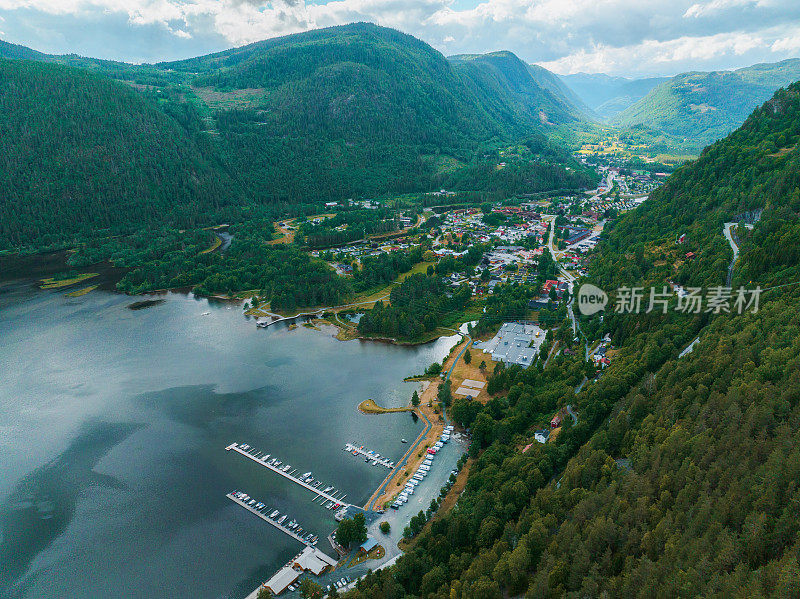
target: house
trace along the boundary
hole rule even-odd
[[[359,547],[359,552],[362,553],[367,554],[374,548],[379,544],[376,539],[372,537],[368,536],[366,541]]]
[[[691,260],[695,258],[696,254],[693,252],[689,252],[685,255],[688,260]]]
[[[548,308],[548,300],[537,299],[533,299],[528,302],[528,308],[532,310],[540,310]]]
[[[538,442],[543,444],[547,442],[550,434],[550,430],[537,430],[534,434],[534,439]]]
[[[553,429],[560,427],[562,422],[562,418],[561,418],[560,414],[556,414],[551,420],[550,424]]]
[[[549,293],[549,291],[551,287],[556,287],[557,289],[559,282],[556,280],[547,280],[544,285],[543,288],[543,293]]]
[[[306,547],[299,555],[294,558],[294,568],[310,572],[318,576],[331,568],[336,567],[336,561],[328,556],[312,547]]]
[[[277,595],[281,594],[287,587],[298,579],[303,571],[295,570],[292,566],[288,565],[282,568],[262,586],[272,592],[272,594]]]

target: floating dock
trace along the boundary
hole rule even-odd
[[[374,465],[381,465],[391,470],[395,467],[395,463],[387,458],[381,456],[374,451],[366,450],[363,445],[359,446],[348,442],[343,449],[355,455],[363,457],[366,461],[371,463]]]
[[[277,460],[274,456],[270,457],[270,454],[265,454],[246,444],[233,443],[226,447],[226,451],[235,451],[264,467],[312,492],[316,495],[312,501],[320,500],[322,503],[329,502],[325,505],[330,509],[336,509],[351,505],[343,501],[346,495],[330,486],[326,486],[319,481],[305,482],[310,476],[296,476],[297,469],[292,469],[292,467]]]
[[[307,546],[312,547],[318,542],[318,537],[309,533],[299,534],[295,529],[291,529],[268,516],[269,513],[276,511],[262,503],[255,503],[255,500],[242,492],[238,491],[233,491],[225,495],[230,499],[273,526],[291,537]],[[254,507],[261,504],[260,508]],[[287,518],[284,514],[283,519]]]

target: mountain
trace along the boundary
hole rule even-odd
[[[262,126],[276,136],[304,134],[352,141],[366,138],[383,142],[458,148],[501,133],[503,124],[493,121],[482,111],[444,57],[426,44],[408,35],[367,23],[319,30],[272,39],[212,55],[160,65],[164,69],[196,74],[191,80],[194,87],[219,91],[234,90],[258,90]]]
[[[151,65],[135,65],[71,55],[54,56],[2,42],[0,52],[8,78],[27,92],[16,97],[13,85],[2,90],[9,110],[3,121],[7,168],[2,175],[11,192],[3,204],[4,245],[56,243],[89,231],[168,224],[184,228],[230,220],[238,208],[282,204],[315,204],[357,196],[427,191],[445,186],[484,193],[544,191],[588,186],[593,175],[579,168],[569,155],[542,137],[557,126],[570,126],[583,116],[565,97],[536,83],[547,80],[510,53],[453,62],[420,40],[391,29],[360,23],[282,37],[187,60]],[[474,188],[476,174],[494,170],[498,149],[519,141],[520,158],[509,169]],[[62,146],[47,138],[47,110],[52,110]],[[36,129],[26,130],[23,124],[28,113],[35,115]],[[85,214],[62,227],[55,224],[73,214]],[[14,164],[28,165],[31,176],[26,180]],[[162,205],[168,193],[176,200],[168,206]],[[142,207],[134,207],[133,197],[142,197]],[[19,208],[27,202],[43,209]],[[102,159],[114,167],[103,171]]]
[[[369,575],[348,599],[380,599],[403,596],[432,597],[796,597],[800,572],[800,378],[800,106],[800,84],[791,85],[757,109],[735,133],[707,148],[697,160],[680,168],[642,205],[609,226],[589,268],[589,281],[606,290],[654,285],[658,291],[669,281],[703,288],[704,299],[724,282],[733,253],[723,234],[723,223],[739,219],[754,226],[735,231],[741,252],[733,270],[733,287],[763,288],[758,309],[707,311],[683,313],[674,309],[646,311],[647,295],[638,314],[621,314],[609,306],[603,315],[579,318],[581,330],[590,340],[609,336],[613,345],[611,365],[599,372],[584,361],[582,341],[566,351],[573,334],[568,321],[555,337],[564,352],[545,366],[497,368],[486,387],[494,396],[486,403],[456,399],[448,411],[455,422],[471,429],[469,477],[409,545],[394,567]],[[553,413],[562,413],[565,423],[544,445],[533,440],[536,429],[548,426]],[[498,287],[491,309],[514,291]],[[676,234],[686,232],[687,242],[676,244]],[[691,352],[681,351],[697,339]]]
[[[354,195],[425,189],[450,157],[462,163],[471,161],[479,146],[546,131],[554,124],[568,124],[577,120],[576,110],[533,82],[524,64],[512,55],[491,59],[503,66],[489,65],[488,59],[465,65],[465,61],[450,61],[424,42],[397,31],[364,22],[285,36],[202,57],[157,65],[163,72],[184,74],[196,104],[207,114],[230,169],[248,182],[248,192],[253,198],[295,201],[301,197],[337,199]]]
[[[641,125],[687,140],[695,149],[699,149],[729,133],[743,122],[754,108],[766,100],[779,88],[800,78],[800,59],[791,59],[777,63],[757,65],[733,71],[695,72],[680,74],[657,86],[643,98],[613,118],[612,123],[620,127],[629,127]]]
[[[561,86],[553,74],[544,69],[526,64],[511,52],[503,51],[479,55],[456,55],[448,58],[456,71],[467,81],[482,106],[498,121],[528,122],[536,124],[567,124],[591,118],[590,113],[585,106],[574,103],[568,90]]]
[[[597,120],[598,114],[585,103],[583,99],[556,74],[538,65],[533,64],[529,64],[528,68],[535,82],[541,87],[551,92],[563,102],[568,105],[571,105],[578,109],[578,113],[583,119]]]
[[[634,79],[610,76],[602,73],[596,74],[579,73],[570,75],[563,75],[559,77],[568,88],[600,117],[607,119],[612,117],[632,105],[643,97],[655,87],[669,78],[661,77]]]
[[[41,62],[0,59],[0,172],[0,246],[43,245],[77,234],[105,230],[116,234],[165,223],[186,227],[207,221],[208,215],[240,200],[237,187],[190,131],[131,87],[79,69]]]

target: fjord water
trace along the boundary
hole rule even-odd
[[[243,317],[239,306],[202,300],[180,294],[166,294],[164,302],[135,312],[127,307],[135,299],[99,290],[78,298],[68,298],[60,291],[41,291],[19,281],[0,288],[0,597],[242,597],[295,554],[300,545],[224,497],[236,488],[296,519],[307,530],[319,535],[321,549],[331,552],[325,537],[334,527],[333,513],[312,502],[310,493],[224,448],[233,441],[249,443],[347,493],[347,501],[362,505],[387,473],[341,450],[346,441],[360,442],[394,459],[403,455],[400,438],[414,438],[422,428],[407,413],[367,417],[356,410],[359,401],[370,397],[387,406],[405,405],[415,386],[402,380],[444,357],[456,338],[446,338],[415,348],[360,341],[338,342],[327,332],[281,325],[262,330]]]

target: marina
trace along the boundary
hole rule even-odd
[[[373,451],[364,449],[363,445],[359,446],[348,442],[342,450],[352,453],[355,456],[360,456],[364,458],[366,462],[376,466],[383,466],[391,470],[395,467],[395,462],[381,456]]]
[[[273,526],[296,540],[310,547],[316,545],[318,541],[318,537],[302,529],[293,518],[290,522],[284,524],[288,516],[283,514],[278,518],[277,510],[273,510],[268,516],[267,513],[271,510],[265,504],[258,502],[245,493],[240,491],[233,491],[225,495],[230,499]]]
[[[233,443],[226,447],[226,451],[235,451],[264,467],[311,491],[316,495],[312,501],[318,501],[328,509],[337,509],[350,506],[343,501],[347,494],[337,490],[332,487],[314,479],[311,472],[307,472],[297,475],[297,469],[288,464],[285,464],[270,454],[264,454],[247,444]]]

